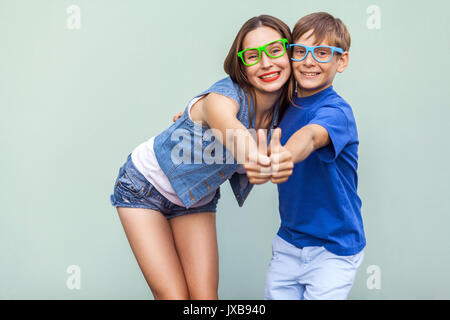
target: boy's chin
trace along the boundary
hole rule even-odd
[[[316,90],[326,86],[328,84],[324,81],[300,81],[299,83],[299,87],[308,90]]]
[[[328,83],[322,83],[318,85],[304,84],[300,83],[297,88],[297,90],[301,95],[302,96],[307,96],[312,95],[321,91],[330,86]]]

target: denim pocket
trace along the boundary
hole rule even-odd
[[[139,198],[143,198],[146,194],[148,191],[148,186],[144,183],[142,182],[131,174],[125,169],[121,173],[118,180],[117,185],[121,187],[125,192],[127,192],[133,196]]]

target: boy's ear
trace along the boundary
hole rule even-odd
[[[347,67],[349,63],[349,53],[346,51],[341,55],[339,60],[338,61],[338,65],[337,72],[342,73]]]

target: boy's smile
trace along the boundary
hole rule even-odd
[[[344,51],[344,54],[335,53],[332,60],[327,63],[319,63],[313,58],[311,52],[303,61],[292,61],[292,68],[297,85],[297,92],[298,97],[305,97],[313,95],[331,86],[333,82],[336,72],[343,72],[348,64],[348,53]],[[301,44],[307,46],[313,46],[318,45],[333,46],[326,41],[325,41],[317,45],[313,31],[311,29],[294,42],[297,44]]]

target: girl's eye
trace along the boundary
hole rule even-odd
[[[253,62],[258,60],[259,56],[259,55],[258,51],[252,50],[248,50],[250,51],[246,51],[244,55],[245,60],[248,61]]]
[[[280,54],[281,52],[281,50],[275,49],[276,50],[271,50],[270,53],[271,56],[276,56]]]

